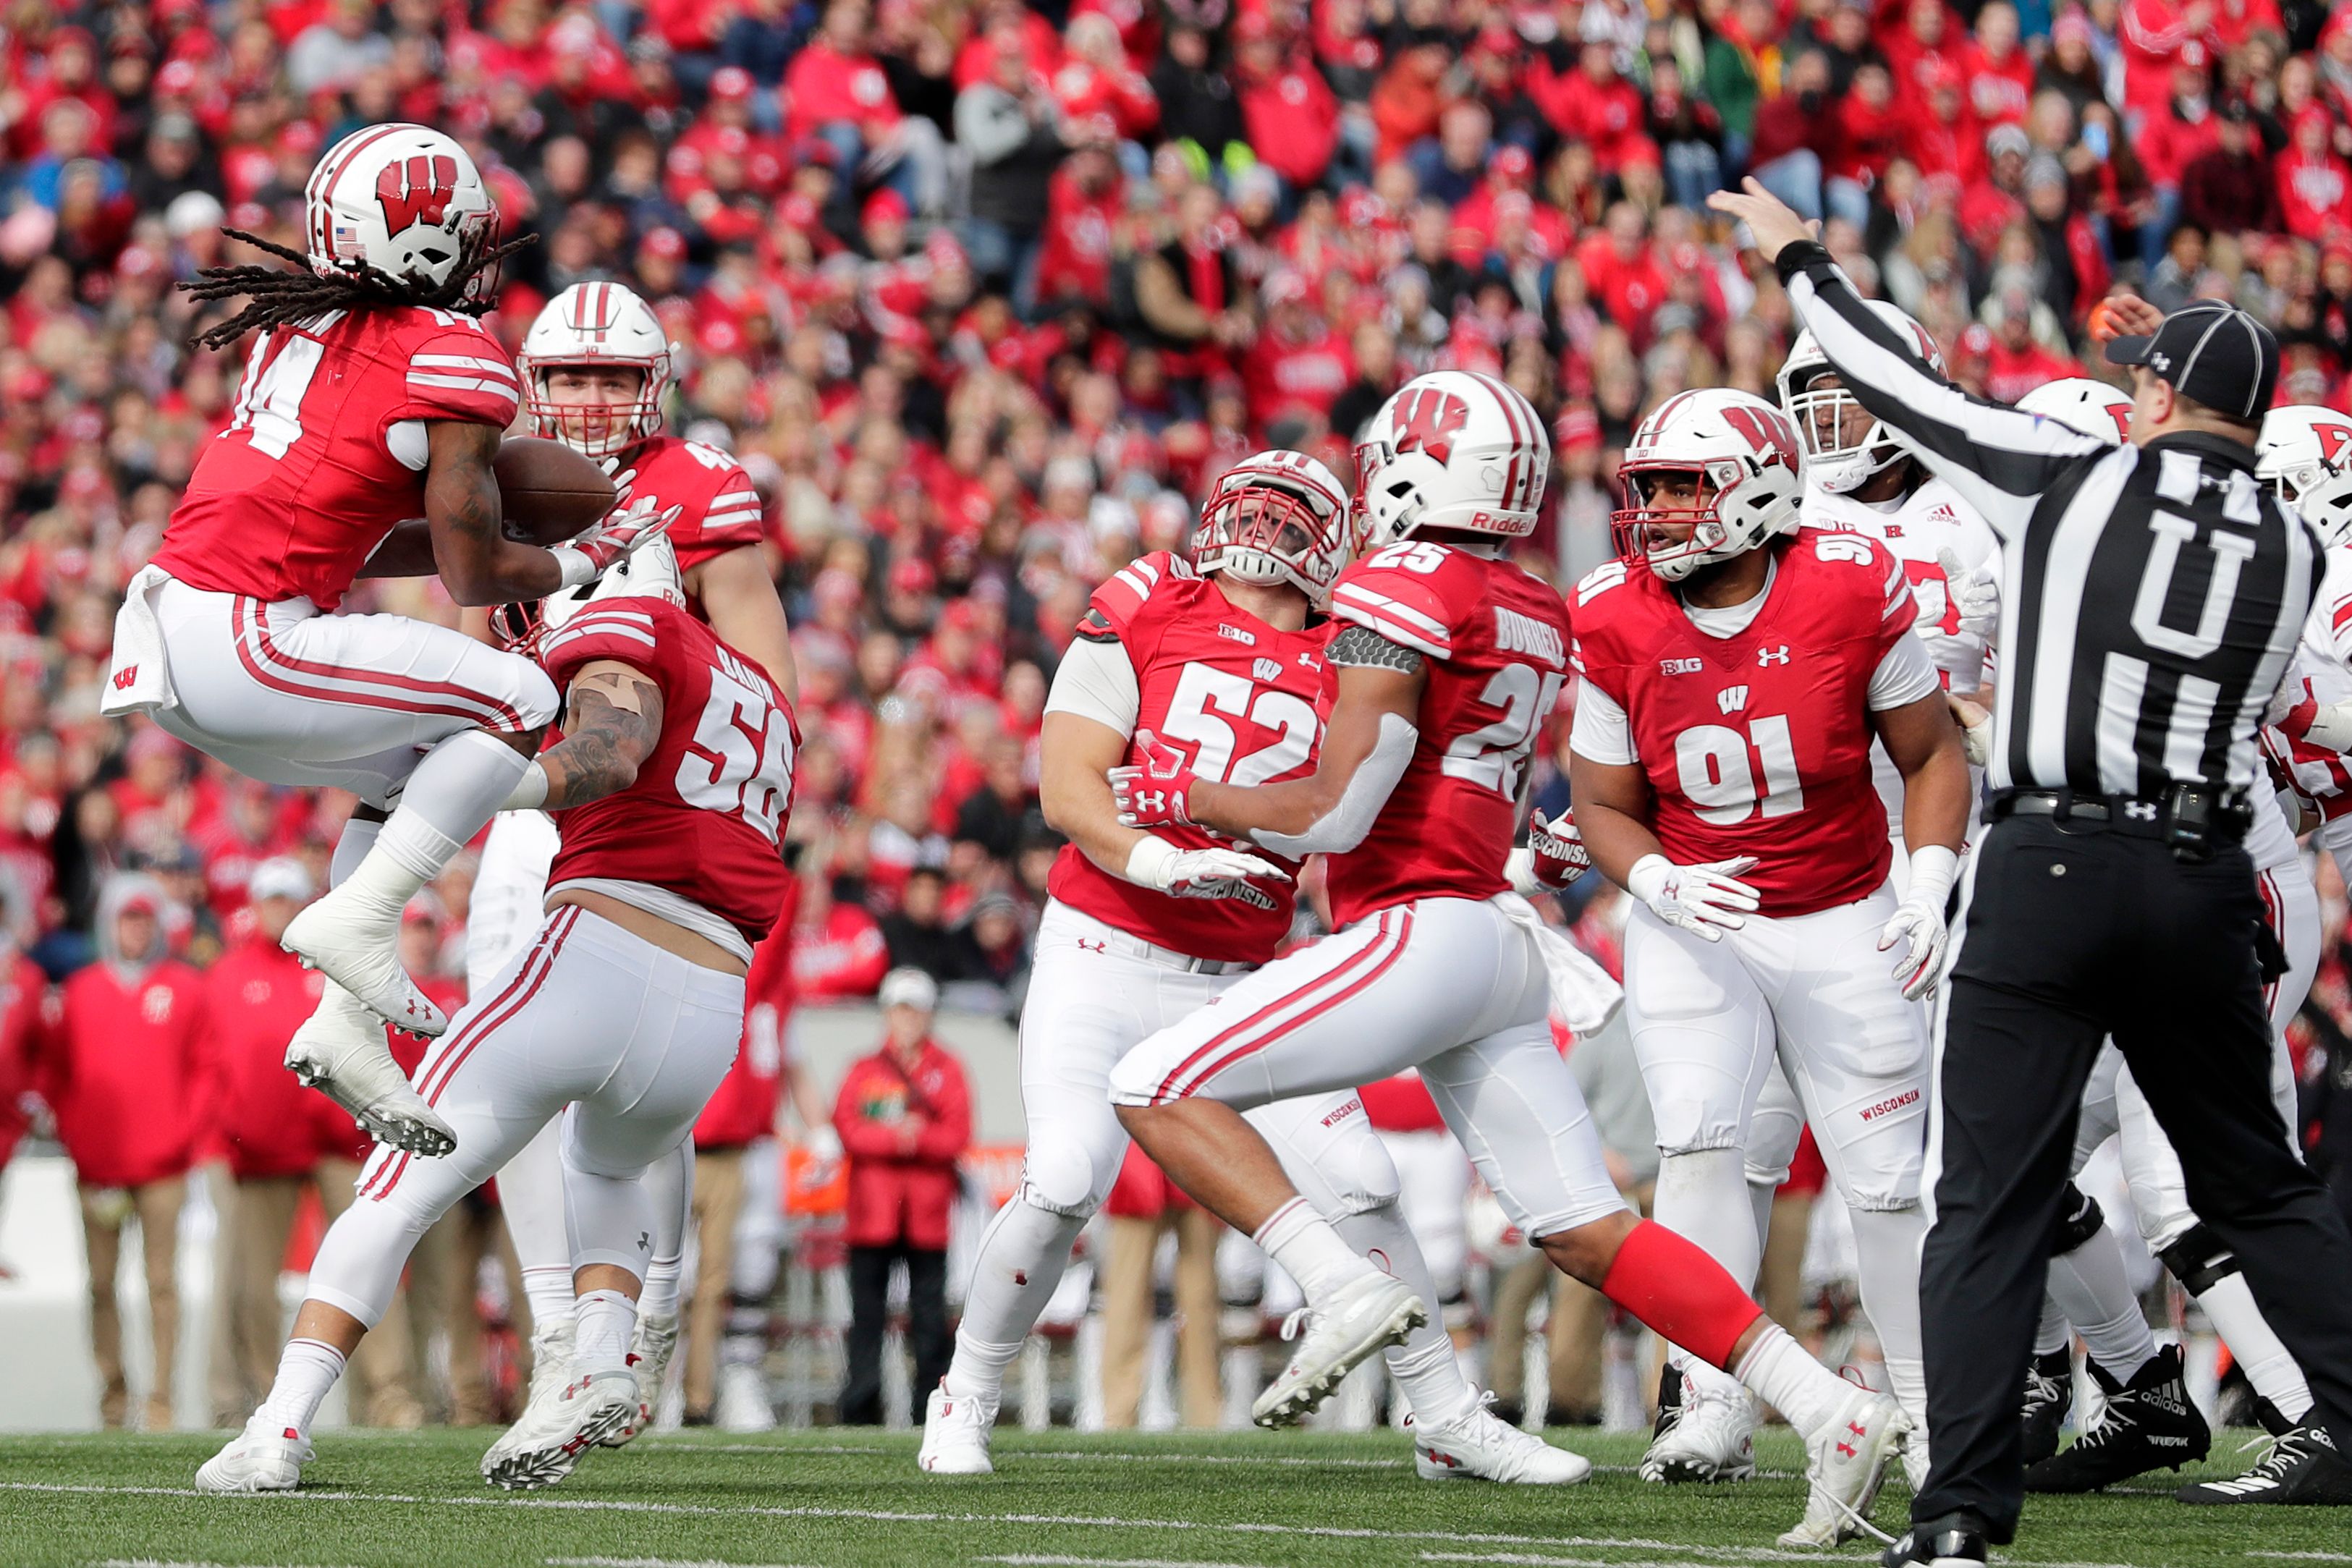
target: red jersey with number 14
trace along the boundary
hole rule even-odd
[[[336,608],[370,554],[399,522],[423,517],[427,421],[451,421],[506,428],[518,410],[520,386],[512,361],[499,340],[472,318],[422,307],[328,313],[300,327],[277,327],[257,338],[240,385],[231,424],[205,444],[152,562],[191,586],[275,601],[306,596],[323,612]]]
[[[1378,550],[1343,570],[1334,588],[1332,614],[1421,653],[1428,662],[1414,754],[1366,839],[1356,850],[1329,858],[1328,883],[1335,923],[1341,927],[1381,909],[1423,897],[1488,899],[1508,889],[1504,868],[1517,830],[1517,807],[1528,759],[1542,723],[1557,703],[1568,667],[1566,612],[1558,593],[1514,564],[1429,540],[1411,539]]]
[[[791,707],[754,663],[729,648],[688,612],[656,598],[628,597],[591,602],[547,637],[539,649],[541,662],[561,690],[591,661],[616,660],[647,675],[663,693],[663,723],[658,741],[628,789],[557,814],[562,840],[547,879],[551,887],[584,877],[629,881],[668,891],[720,917],[755,945],[773,925],[791,883],[780,850],[780,833],[789,811],[799,733]]]
[[[1311,771],[1329,709],[1330,673],[1324,656],[1328,627],[1283,632],[1236,607],[1187,562],[1167,552],[1153,552],[1120,570],[1097,589],[1078,635],[1122,644],[1135,672],[1139,695],[1137,727],[1152,731],[1181,752],[1199,778],[1255,786],[1296,778]],[[1054,899],[1150,943],[1198,958],[1260,964],[1270,960],[1291,927],[1294,896],[1290,884],[1250,883],[1255,898],[1176,898],[1105,873],[1073,845],[1063,847],[1047,883]],[[1185,850],[1235,846],[1194,826],[1165,826],[1151,831]],[[1296,874],[1297,863],[1260,849],[1255,852]],[[1143,761],[1130,742],[1128,763]]]
[[[1885,810],[1873,783],[1868,687],[1882,660],[1910,630],[1918,612],[1902,561],[1883,544],[1858,534],[1805,529],[1776,550],[1776,570],[1762,607],[1744,632],[1720,639],[1697,628],[1676,593],[1652,572],[1612,561],[1590,573],[1575,589],[1576,653],[1580,675],[1625,711],[1636,753],[1654,793],[1654,830],[1670,861],[1687,865],[1752,855],[1759,863],[1741,877],[1759,892],[1761,914],[1790,917],[1860,900],[1885,884],[1892,859]]]

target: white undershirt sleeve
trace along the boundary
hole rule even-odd
[[[1579,685],[1570,737],[1571,749],[1597,763],[1627,767],[1640,761],[1626,712],[1612,698],[1587,679]]]
[[[1046,713],[1063,712],[1091,719],[1127,736],[1133,736],[1139,717],[1139,685],[1127,649],[1118,642],[1097,642],[1082,637],[1074,639],[1055,672],[1045,709]]]
[[[1920,638],[1908,634],[1896,638],[1873,674],[1867,691],[1867,707],[1874,713],[1906,706],[1938,691],[1941,680]]]

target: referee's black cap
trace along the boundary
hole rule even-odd
[[[2253,423],[2271,403],[2279,371],[2280,350],[2273,334],[2248,312],[2218,301],[2196,301],[2169,314],[2154,335],[2118,337],[2105,345],[2107,361],[2121,366],[2144,366],[2183,396],[2220,413]]]

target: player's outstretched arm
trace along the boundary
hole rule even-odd
[[[572,679],[568,691],[563,741],[540,756],[536,764],[546,777],[546,795],[539,805],[549,811],[581,805],[628,788],[636,779],[638,768],[659,742],[665,706],[660,686],[647,674],[616,660],[600,659],[587,663]]]
[[[565,586],[559,559],[549,550],[505,538],[502,529],[502,503],[493,467],[502,434],[489,425],[452,420],[427,421],[428,463],[424,495],[435,567],[452,597],[459,605],[475,606],[540,600]]]

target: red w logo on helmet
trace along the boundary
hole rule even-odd
[[[1787,418],[1777,411],[1735,403],[1723,409],[1726,423],[1733,431],[1748,439],[1758,455],[1769,461],[1769,454],[1777,450],[1781,463],[1793,471],[1799,466],[1796,435]]]
[[[457,163],[452,156],[418,154],[387,163],[379,171],[375,193],[384,212],[387,235],[397,235],[419,221],[437,226],[445,225],[448,202],[456,193],[458,176]]]
[[[1449,462],[1454,439],[1461,434],[1470,413],[1466,402],[1456,394],[1438,389],[1423,388],[1412,392],[1399,407],[1393,420],[1395,452],[1422,451],[1442,464]]]
[[[2320,444],[2322,460],[2332,466],[2341,464],[2352,444],[2352,425],[2322,423],[2314,424],[2314,434]]]

